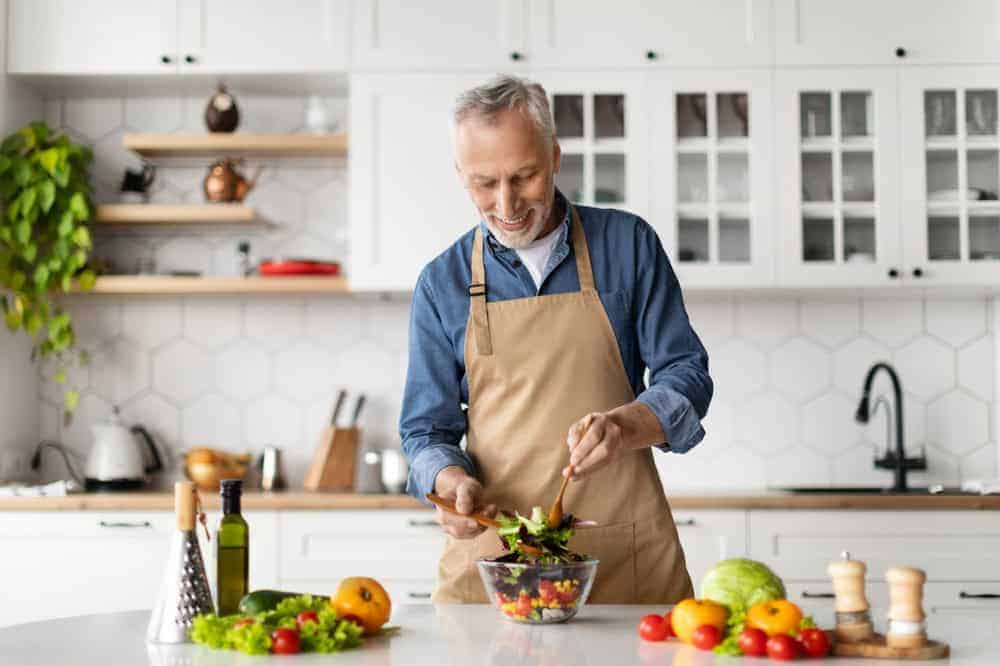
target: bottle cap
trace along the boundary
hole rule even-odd
[[[220,481],[220,495],[224,497],[228,495],[239,495],[242,491],[242,479],[224,479]]]

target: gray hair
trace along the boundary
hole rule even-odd
[[[556,133],[546,91],[540,84],[510,75],[498,75],[485,84],[465,91],[458,96],[453,111],[453,128],[472,116],[491,124],[496,122],[496,116],[505,109],[517,110],[530,120],[546,142],[552,142]]]

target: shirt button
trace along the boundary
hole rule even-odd
[[[523,263],[519,260],[514,260],[512,263],[513,267],[515,267],[516,268],[521,266],[522,264]]]

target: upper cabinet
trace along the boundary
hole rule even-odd
[[[478,0],[474,2],[459,0],[436,0],[432,6],[422,3],[379,0],[356,0],[354,7],[352,69],[360,71],[479,70],[516,70],[525,66],[525,14],[527,0]]]
[[[899,111],[897,105],[896,73],[893,68],[809,69],[778,71],[776,77],[776,127],[781,129],[776,142],[777,154],[776,190],[778,199],[780,279],[783,286],[812,285],[816,286],[897,284],[901,276],[898,174],[901,167],[898,142]]]
[[[256,73],[260,74],[343,71],[347,65],[350,4],[333,0],[266,0],[254,3],[252,9],[235,0],[11,0],[9,7],[8,72],[20,74],[115,74],[119,75]]]
[[[256,1],[250,5],[239,0],[178,0],[177,54],[182,72],[210,74],[304,73],[342,71],[347,67],[350,4],[341,0],[276,0]]]
[[[908,277],[931,283],[996,283],[1000,261],[1000,135],[998,131],[998,95],[1000,91],[1000,67],[975,67],[954,69],[936,68],[908,69],[901,75],[901,106],[908,111],[902,115],[903,147],[903,212],[911,231],[904,236],[905,271]]]
[[[796,0],[775,0],[775,61],[779,65],[932,64],[967,64],[995,62],[1000,42],[1000,17],[994,0],[963,0],[959,3],[935,0]]]
[[[772,61],[772,0],[703,0],[696,2],[681,0],[530,0],[530,41],[526,56],[529,67],[612,69],[655,65],[670,66],[738,66],[769,65]]]
[[[350,77],[351,150],[349,164],[349,207],[351,252],[350,286],[356,290],[412,290],[423,266],[478,223],[478,214],[456,173],[452,153],[449,120],[455,99],[461,91],[483,82],[483,75],[399,75],[361,74]]]
[[[177,3],[173,0],[11,0],[8,4],[7,63],[8,72],[22,74],[136,74],[141,75],[171,73],[176,70],[176,39]]]
[[[647,78],[647,114],[649,118],[650,190],[658,194],[652,198],[652,214],[650,219],[685,286],[713,286],[721,284],[766,285],[773,281],[773,144],[773,108],[770,90],[771,73],[763,70],[651,72]]]

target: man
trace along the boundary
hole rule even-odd
[[[601,559],[590,600],[599,603],[669,603],[693,594],[673,520],[652,460],[651,446],[679,453],[691,448],[705,435],[700,424],[713,394],[705,350],[688,322],[679,285],[654,230],[639,217],[622,211],[570,205],[553,184],[561,160],[547,97],[541,86],[504,75],[459,97],[454,113],[453,136],[456,170],[482,221],[426,266],[415,287],[411,314],[409,361],[400,425],[404,449],[410,461],[409,493],[421,498],[430,491],[454,500],[461,514],[478,509],[493,515],[498,507],[523,512],[552,501],[564,475],[572,478],[564,500],[566,510],[600,525],[578,530],[570,548]],[[436,518],[450,538],[440,564],[435,602],[486,602],[474,560],[500,553],[501,545],[493,529],[486,532],[473,520],[438,511]],[[648,366],[651,386],[644,387],[643,372]]]

